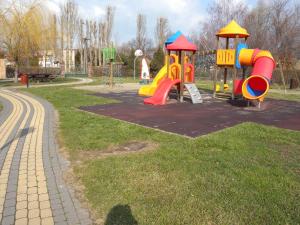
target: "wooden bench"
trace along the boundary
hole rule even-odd
[[[29,74],[28,75],[29,79],[33,80],[31,81],[40,82],[48,82],[56,78],[56,75],[46,73],[42,74],[38,73],[37,74],[31,73]]]

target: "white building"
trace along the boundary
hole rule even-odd
[[[40,67],[49,68],[60,68],[61,66],[60,58],[54,54],[56,53],[52,51],[47,51],[45,55],[45,52],[42,52],[42,57],[39,58],[39,65]],[[69,66],[69,70],[74,70],[75,68],[75,63],[76,49],[71,49],[73,50],[69,50],[69,54],[67,54],[67,50],[64,50],[63,53],[63,60],[65,68],[65,71],[67,71],[67,63]]]
[[[5,59],[0,59],[0,79],[6,79],[6,66]]]

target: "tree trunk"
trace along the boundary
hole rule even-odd
[[[66,59],[65,66],[65,70],[68,74],[69,70],[69,62],[70,62],[69,58],[70,58],[69,54],[69,50],[70,46],[69,47],[70,40],[69,42],[70,37],[70,33],[68,32],[70,32],[69,27],[69,22],[67,19],[67,22],[66,27],[67,25],[66,34],[67,37],[65,38],[67,39],[66,42]]]
[[[83,53],[83,49],[81,46],[80,51],[80,70],[83,71],[83,60],[84,62]]]
[[[102,66],[102,56],[101,47],[99,47],[98,52],[99,66]]]
[[[15,77],[14,82],[17,83],[18,83],[18,78],[19,68],[17,62],[16,64],[14,73]]]
[[[60,66],[61,66],[61,75],[64,79],[65,77],[65,66],[63,61]]]
[[[95,46],[94,51],[94,66],[97,66],[98,57],[97,56],[97,50]]]

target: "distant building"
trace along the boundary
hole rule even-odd
[[[298,60],[295,67],[297,70],[300,70],[300,60]]]
[[[64,50],[63,53],[63,60],[65,64],[65,71],[67,71],[67,62],[69,62],[69,69],[70,71],[75,70],[75,58],[77,50],[75,49],[71,49],[73,50],[69,50],[69,55],[67,59],[67,50]]]
[[[54,51],[47,51],[46,54],[43,50],[40,55],[42,56],[39,59],[39,67],[52,68],[60,68],[61,66],[61,64],[60,57],[56,55]],[[69,70],[71,70],[71,71],[75,69],[75,61],[76,49],[71,49],[73,50],[69,50],[69,56],[67,53],[67,50],[64,50],[63,53],[63,60],[65,68],[65,72],[67,69],[67,62],[69,62]]]
[[[6,68],[5,59],[0,59],[0,79],[6,79],[7,78],[6,75]]]
[[[46,53],[44,52],[41,53],[39,58],[39,62],[38,63],[39,67],[55,68],[59,68],[60,66],[59,59],[55,54],[53,51],[47,51]]]

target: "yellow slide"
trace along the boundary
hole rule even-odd
[[[159,83],[167,74],[167,65],[164,65],[155,77],[151,84],[142,86],[139,90],[139,95],[146,96],[153,96],[157,88]]]

